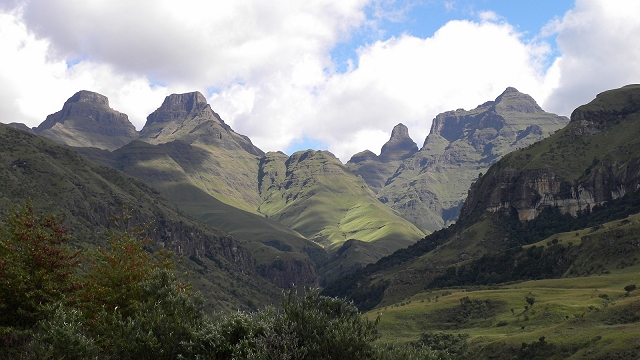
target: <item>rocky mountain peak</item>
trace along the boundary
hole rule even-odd
[[[121,113],[109,107],[109,102],[106,96],[86,90],[82,90],[70,97],[64,104],[62,110],[48,116],[38,127],[34,129],[37,134],[47,137],[59,143],[71,146],[82,147],[95,147],[110,150],[116,149],[138,137],[138,133],[126,114]]]
[[[380,159],[384,161],[405,159],[418,151],[417,144],[409,137],[408,129],[404,124],[400,123],[394,127],[389,141],[383,145],[380,155]]]
[[[65,102],[65,105],[72,103],[88,103],[109,108],[109,102],[107,97],[101,94],[85,90],[81,90],[76,93]]]
[[[528,114],[532,114],[545,113],[531,96],[520,92],[515,88],[509,87],[493,101],[486,102],[472,110],[459,109],[454,111],[448,111],[437,115],[434,119],[431,127],[430,134],[439,135],[451,142],[457,140],[466,133],[471,135],[476,129],[493,128],[498,131],[506,124],[505,119],[511,118],[513,113]],[[425,146],[428,142],[428,137],[425,142]]]
[[[508,87],[503,93],[496,98],[494,106],[498,112],[510,111],[524,113],[535,113],[544,111],[531,96],[520,92],[516,89],[512,87]]]
[[[203,94],[196,91],[182,94],[172,94],[166,97],[161,106],[147,117],[147,121],[141,132],[140,139],[153,144],[159,144],[179,140],[189,143],[198,142],[202,144],[216,146],[230,150],[237,150],[242,149],[254,155],[260,156],[264,154],[259,148],[255,147],[247,137],[236,133],[223,121],[219,115],[212,110]]]
[[[159,122],[167,122],[179,119],[199,117],[209,120],[215,120],[222,121],[219,117],[210,107],[204,95],[197,91],[193,92],[180,94],[172,94],[167,96],[160,107],[148,116],[146,127],[152,123]]]

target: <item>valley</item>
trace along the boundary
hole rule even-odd
[[[373,323],[379,315],[377,345],[397,343],[428,351],[445,351],[442,358],[479,359],[544,358],[632,359],[640,353],[640,289],[640,205],[640,85],[630,85],[598,94],[595,99],[573,111],[570,119],[545,112],[531,97],[512,88],[473,109],[449,111],[436,116],[422,147],[417,147],[404,124],[397,124],[378,156],[369,149],[355,154],[345,165],[329,151],[308,149],[293,153],[265,152],[225,123],[199,92],[170,95],[147,119],[146,125],[138,133],[125,115],[109,107],[108,98],[89,91],[79,91],[38,127],[0,125],[0,208],[5,212],[31,199],[36,211],[64,217],[75,247],[90,250],[104,245],[103,230],[115,228],[109,219],[129,211],[134,224],[151,224],[149,253],[168,248],[178,256],[175,272],[203,296],[205,313],[261,310],[277,303],[283,290],[302,291],[306,287],[321,289],[315,301],[335,297],[349,301]]]

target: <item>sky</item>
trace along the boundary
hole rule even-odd
[[[470,109],[495,98],[510,86],[532,96],[547,111],[569,116],[574,108],[592,100],[597,93],[640,81],[640,1],[632,0],[275,0],[137,0],[0,0],[0,123],[21,122],[33,127],[39,125],[48,115],[60,110],[64,102],[79,90],[95,91],[108,97],[112,108],[126,114],[139,131],[168,94],[201,91],[224,121],[264,151],[329,150],[345,162],[355,153],[368,149],[378,154],[396,124],[405,123],[413,140],[421,147],[436,114],[461,108]]]

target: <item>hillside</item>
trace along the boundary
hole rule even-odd
[[[281,153],[269,153],[261,160],[260,167],[261,194],[264,199],[258,210],[263,214],[296,231],[324,248],[332,255],[340,253],[323,266],[325,281],[350,272],[400,248],[408,246],[423,237],[424,233],[416,227],[387,208],[373,197],[372,192],[363,180],[352,173],[331,152],[307,150],[294,153],[289,157]],[[362,251],[346,251],[353,244],[344,245],[348,240],[357,241]]]
[[[494,163],[506,154],[529,145],[546,137],[567,124],[568,119],[546,112],[540,108],[533,98],[512,88],[508,88],[493,101],[489,101],[471,110],[460,109],[439,114],[433,121],[430,132],[419,151],[408,151],[408,134],[404,136],[405,152],[389,161],[383,150],[379,159],[365,153],[356,154],[347,164],[355,173],[361,175],[373,189],[377,189],[377,198],[421,228],[430,231],[438,230],[455,221],[471,184]],[[398,136],[392,136],[386,147],[396,145]]]
[[[606,249],[596,247],[600,240],[595,240],[592,251],[584,240],[584,234],[600,229],[606,222],[622,219],[640,211],[640,192],[636,191],[640,182],[640,149],[638,145],[640,98],[640,86],[632,85],[600,94],[590,103],[574,110],[569,125],[550,137],[506,156],[491,167],[472,187],[456,224],[433,234],[406,249],[401,250],[331,285],[324,290],[326,294],[352,297],[363,309],[392,304],[427,288],[464,285],[481,285],[527,279],[574,276],[635,265],[634,261],[621,263],[613,257],[598,264],[584,258],[593,252],[604,254]],[[521,247],[552,237],[558,232],[569,232],[582,242],[572,241],[573,247],[538,247],[536,251]],[[606,240],[618,254],[630,253],[623,244],[627,234],[614,232],[607,235]],[[593,270],[586,264],[587,272],[575,268],[580,262],[593,264]]]
[[[356,177],[332,155],[322,152],[301,152],[289,157],[281,153],[265,154],[246,137],[235,133],[211,108],[202,94],[194,92],[167,96],[161,106],[149,116],[139,138],[111,151],[88,147],[75,148],[83,155],[101,164],[121,170],[154,186],[182,210],[199,220],[249,242],[247,246],[256,260],[259,273],[280,287],[289,287],[293,284],[314,286],[327,277],[333,278],[361,267],[414,242],[424,236],[424,232],[379,203],[363,181]],[[348,239],[363,243],[338,257],[331,255]],[[85,134],[78,132],[75,136],[80,140]],[[402,144],[389,151],[397,151]],[[352,251],[361,247],[365,251]],[[94,97],[104,103],[105,99]]]
[[[154,241],[154,247],[168,247],[177,253],[182,260],[178,265],[179,272],[189,271],[189,279],[206,298],[209,311],[228,311],[239,308],[249,308],[277,301],[279,291],[259,276],[250,252],[238,242],[221,231],[204,225],[183,214],[175,205],[166,200],[160,192],[138,180],[116,170],[97,165],[83,158],[73,151],[44,138],[0,124],[0,180],[2,187],[0,193],[0,210],[4,212],[14,206],[21,206],[28,198],[32,199],[36,211],[45,214],[54,214],[65,219],[63,224],[70,229],[75,245],[86,249],[104,242],[103,229],[112,227],[111,217],[122,214],[123,208],[132,210],[132,224],[153,223],[149,235]]]

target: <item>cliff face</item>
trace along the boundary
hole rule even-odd
[[[493,101],[489,101],[471,110],[460,109],[439,114],[433,119],[431,130],[420,150],[403,159],[377,192],[377,197],[383,202],[423,229],[434,231],[446,226],[456,220],[470,185],[477,178],[479,173],[484,172],[496,161],[509,152],[527,146],[548,136],[568,123],[567,118],[544,112],[530,96],[519,92],[514,88],[508,88]],[[353,171],[362,175],[365,180],[369,179],[363,172],[366,168],[362,167]]]
[[[460,219],[464,220],[485,211],[505,211],[515,207],[521,220],[532,220],[546,207],[558,207],[560,211],[574,215],[579,211],[586,211],[607,201],[621,197],[640,188],[640,85],[631,85],[599,94],[592,102],[576,109],[572,114],[570,124],[559,132],[540,142],[507,156],[493,167],[472,186],[467,201],[462,209]]]
[[[400,123],[393,128],[391,136],[388,142],[383,145],[379,156],[368,150],[363,151],[354,155],[347,163],[347,167],[356,174],[361,176],[375,192],[384,187],[387,181],[394,173],[402,161],[410,157],[418,151],[417,145],[409,136],[408,129],[405,125]]]
[[[126,115],[110,108],[107,97],[97,93],[82,90],[78,92],[68,99],[61,110],[48,116],[44,122],[34,129],[35,133],[49,138],[60,144],[79,147],[94,147],[109,150],[114,150],[137,138],[138,134]]]

